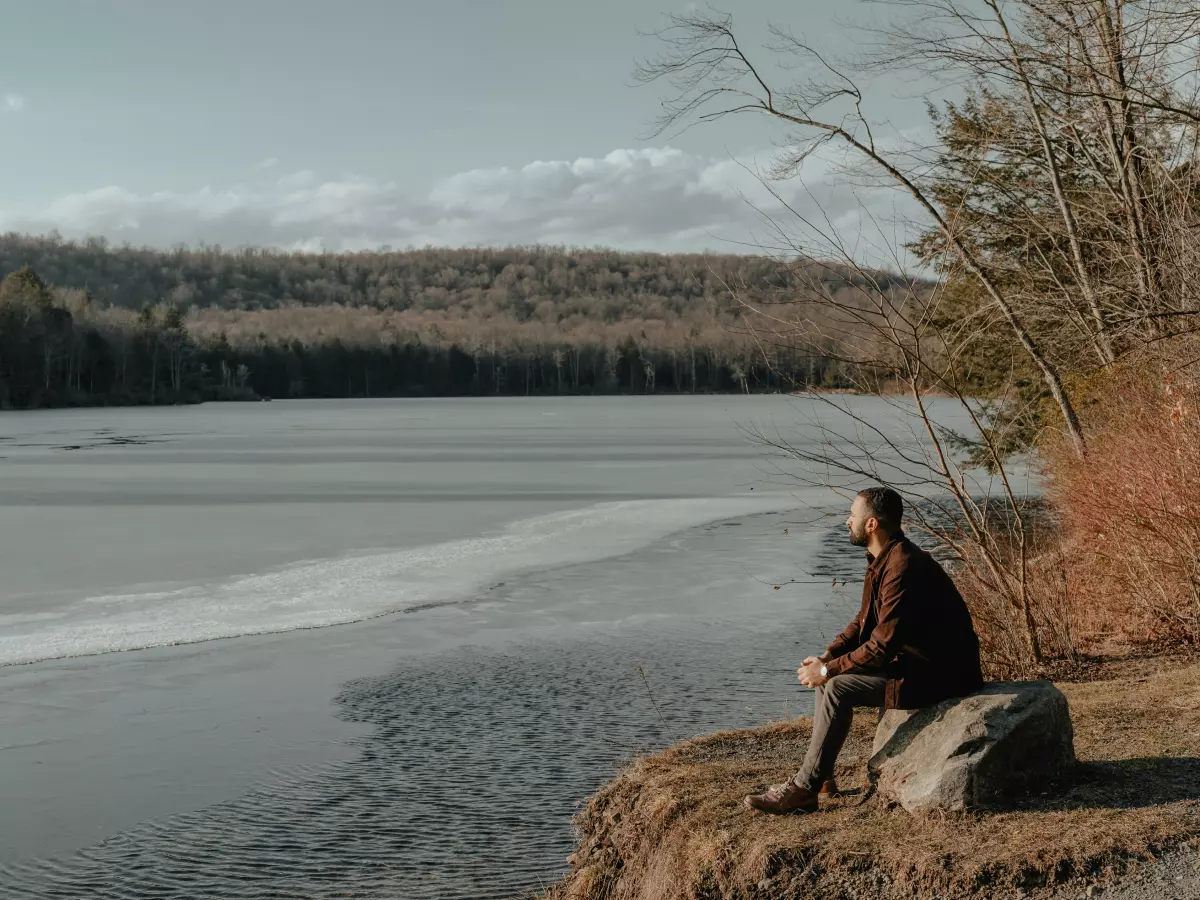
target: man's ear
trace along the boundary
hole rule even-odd
[[[869,517],[864,524],[864,529],[865,533],[870,534],[879,528],[879,520],[874,517]]]

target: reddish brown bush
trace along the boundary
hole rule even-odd
[[[1080,461],[1064,446],[1048,445],[1042,453],[1049,478],[1047,494],[1061,521],[1067,559],[1066,571],[1076,606],[1096,625],[1107,624],[1134,640],[1176,639],[1200,644],[1200,384],[1196,365],[1185,365],[1185,360],[1200,356],[1194,343],[1152,360],[1114,368],[1088,387],[1087,426],[1090,437],[1087,459]]]
[[[1073,664],[1079,659],[1081,629],[1099,630],[1076,601],[1071,589],[1069,561],[1060,542],[1047,536],[1034,539],[1024,571],[1025,593],[1043,657],[1040,661],[1032,658],[1024,609],[1008,594],[997,589],[994,580],[987,577],[981,565],[959,565],[954,574],[956,584],[969,606],[980,641],[986,677],[992,680],[1024,679],[1043,676],[1045,663],[1057,661]],[[1005,564],[1012,571],[1018,570],[1014,552],[1006,555]]]

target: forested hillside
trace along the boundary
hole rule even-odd
[[[789,390],[799,382],[838,387],[847,381],[843,364],[824,357],[803,340],[763,345],[747,332],[740,315],[746,301],[780,302],[803,288],[854,299],[865,291],[901,291],[889,275],[867,276],[810,262],[787,265],[762,257],[675,255],[537,247],[313,255],[250,249],[226,252],[216,248],[165,251],[11,234],[0,237],[0,276],[8,276],[0,293],[1,404],[20,407],[90,403],[171,402],[223,397],[325,397]]]
[[[447,249],[339,254],[286,253],[256,247],[224,252],[220,247],[164,251],[112,245],[100,237],[81,242],[9,233],[0,237],[0,275],[29,264],[45,281],[61,288],[87,289],[100,304],[137,309],[147,303],[173,302],[183,308],[191,306],[241,309],[333,305],[399,310],[452,310],[468,317],[555,320],[576,316],[609,322],[628,317],[670,319],[696,312],[705,297],[724,292],[730,284],[762,291],[788,289],[793,282],[774,260],[754,256],[638,253],[541,247]],[[824,276],[834,286],[846,276],[832,268]]]

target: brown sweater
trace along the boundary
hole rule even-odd
[[[950,577],[933,557],[899,533],[889,541],[876,559],[871,556],[865,579],[862,606],[858,615],[826,650],[828,676],[853,673],[884,675],[887,679],[885,708],[915,709],[978,690],[983,685],[978,641],[969,611]]]

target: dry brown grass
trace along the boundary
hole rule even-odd
[[[839,765],[838,777],[848,794],[817,815],[774,817],[745,812],[739,805],[742,795],[788,776],[797,766],[809,735],[810,720],[802,719],[701,738],[637,760],[587,802],[579,817],[580,843],[568,877],[548,893],[551,900],[711,900],[718,898],[792,898],[991,897],[1019,887],[1033,891],[1079,877],[1102,879],[1120,873],[1134,861],[1200,837],[1200,666],[1145,662],[1127,664],[1120,680],[1061,685],[1070,700],[1080,767],[1068,782],[1050,786],[1017,808],[1004,812],[917,819],[872,797],[860,805],[863,766],[873,732],[874,716],[860,713]]]

